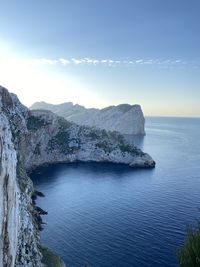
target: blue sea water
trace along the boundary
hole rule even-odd
[[[69,267],[77,267],[87,265],[94,267],[177,267],[176,258],[176,250],[183,242],[185,237],[187,224],[194,224],[199,215],[200,201],[200,119],[190,118],[176,118],[146,117],[146,130],[147,134],[144,138],[135,141],[142,149],[152,155],[156,162],[156,168],[151,170],[135,170],[122,165],[87,163],[61,164],[39,168],[31,174],[36,189],[43,192],[47,197],[37,199],[37,205],[48,211],[48,215],[43,218],[47,224],[41,234],[42,242],[61,256]]]

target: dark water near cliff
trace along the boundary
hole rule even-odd
[[[45,193],[46,197],[38,200],[38,205],[48,211],[49,215],[43,218],[47,223],[42,234],[42,242],[60,255],[70,267],[82,266],[87,263],[94,267],[145,267],[149,266],[156,267],[176,267],[176,248],[184,241],[186,225],[194,222],[199,215],[200,201],[200,119],[168,118],[147,118],[146,123],[147,136],[143,140],[136,140],[144,150],[152,155],[157,164],[155,170],[134,170],[124,166],[108,164],[64,164],[42,168],[32,174],[32,178],[37,189]]]

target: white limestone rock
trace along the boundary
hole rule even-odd
[[[31,115],[27,120],[28,132],[21,137],[19,148],[21,157],[21,159],[24,163],[25,168],[29,170],[43,164],[48,164],[58,162],[90,161],[101,162],[123,163],[135,167],[133,163],[137,157],[142,158],[141,165],[138,163],[137,167],[154,167],[155,163],[149,155],[144,153],[139,149],[134,146],[127,143],[123,137],[117,132],[106,132],[105,130],[101,130],[94,127],[80,126],[74,123],[65,120],[48,111],[32,111]]]
[[[14,267],[17,250],[19,230],[20,226],[19,217],[19,192],[16,180],[16,153],[13,145],[11,139],[11,134],[9,124],[6,117],[0,112],[0,234],[0,266],[9,266]]]
[[[42,256],[38,248],[39,242],[39,237],[34,225],[31,210],[31,194],[33,189],[31,181],[27,178],[23,193],[19,188],[18,182],[22,177],[17,177],[18,166],[16,152],[13,145],[11,132],[8,120],[0,110],[0,221],[0,234],[1,232],[0,241],[0,266],[19,267],[25,266],[30,267],[36,266],[43,267],[41,260]]]
[[[27,132],[26,121],[26,116],[28,116],[28,109],[21,105],[16,96],[9,94],[5,88],[0,87],[0,266],[11,267],[45,267],[42,261],[42,255],[40,251],[40,243],[38,227],[35,217],[36,212],[32,203],[31,197],[33,192],[33,185],[22,165],[19,160],[19,151],[15,150],[19,148],[18,140],[19,134]],[[63,267],[66,265],[63,264],[58,267]]]
[[[102,129],[113,131],[118,131],[122,134],[131,135],[145,135],[144,125],[145,127],[145,121],[143,113],[140,105],[135,105],[123,104],[116,106],[112,106],[102,109],[97,109],[93,108],[91,109],[87,109],[82,106],[78,105],[74,105],[70,102],[58,105],[54,105],[43,102],[35,102],[31,107],[32,110],[42,109],[43,110],[49,110],[60,116],[64,117],[65,119],[76,123],[79,125],[85,125],[95,127]]]

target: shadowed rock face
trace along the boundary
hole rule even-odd
[[[15,98],[12,99],[11,97],[5,89],[0,88],[0,266],[14,267],[20,267],[24,266],[31,267],[43,267],[41,260],[42,256],[38,247],[39,243],[39,238],[37,229],[32,215],[34,211],[32,206],[31,193],[33,190],[33,186],[31,181],[26,174],[26,173],[20,166],[17,157],[17,153],[13,142],[13,138],[10,126],[11,122],[6,114],[6,109],[13,113]]]
[[[4,115],[0,113],[0,231],[1,235],[0,242],[0,266],[8,266],[4,264],[8,264],[10,266],[14,266],[17,248],[17,244],[19,225],[18,215],[19,213],[19,202],[17,197],[18,189],[16,179],[16,153],[13,145],[11,141],[11,133],[9,127],[8,121]]]
[[[102,129],[113,131],[118,131],[122,134],[131,135],[144,135],[145,133],[144,127],[145,121],[143,113],[140,105],[135,105],[123,104],[116,106],[112,106],[102,109],[97,109],[93,108],[91,109],[87,109],[82,106],[78,105],[74,105],[70,102],[58,105],[54,105],[43,102],[35,102],[31,107],[32,110],[42,109],[45,110],[49,110],[62,117],[68,120],[76,123],[79,125],[85,125],[95,127]]]
[[[0,234],[0,266],[23,267],[43,267],[42,258],[42,253],[39,237],[39,232],[36,212],[41,213],[34,207],[32,198],[34,191],[33,186],[31,181],[27,175],[26,171],[43,164],[48,164],[58,162],[89,161],[122,163],[127,164],[133,167],[154,167],[155,163],[150,156],[133,146],[128,144],[118,132],[109,132],[85,126],[81,126],[66,120],[48,111],[31,111],[20,103],[16,95],[11,94],[4,88],[0,86]],[[59,265],[54,267],[64,266],[61,260]],[[120,107],[125,110],[128,107]]]

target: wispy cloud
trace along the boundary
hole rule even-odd
[[[195,68],[200,68],[200,59],[195,60],[191,61],[186,61],[182,59],[178,58],[166,59],[137,58],[123,59],[101,58],[103,59],[91,58],[87,57],[81,58],[67,58],[62,57],[58,58],[34,58],[22,59],[18,59],[19,62],[22,62],[27,64],[42,65],[50,65],[54,66],[54,65],[67,67],[68,66],[82,66],[86,65],[97,66],[97,65],[102,66],[114,67],[123,66],[137,67],[146,66],[153,66],[163,68],[167,68],[184,67],[188,66],[192,67],[195,66]],[[15,59],[12,60],[15,61]]]
[[[138,64],[143,64],[144,60],[143,62],[143,59],[138,59],[140,60],[135,60],[135,63]]]
[[[76,65],[79,65],[84,63],[85,62],[81,59],[72,58],[70,61]]]
[[[102,58],[104,59],[99,59],[84,57],[86,58],[69,58],[49,59],[44,58],[38,59],[32,59],[31,61],[34,63],[39,64],[43,64],[52,65],[59,64],[64,66],[73,65],[100,65],[115,66],[124,65],[128,66],[128,65],[132,66],[147,65],[166,65],[164,66],[185,65],[189,63],[180,59],[141,59],[143,58],[135,59],[120,59],[122,60],[117,59],[113,59],[107,58],[109,59]]]
[[[59,57],[59,62],[60,64],[65,66],[71,63],[70,62],[68,59],[60,58]]]

